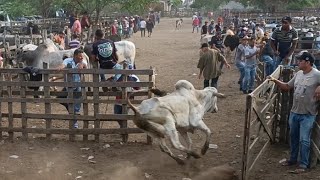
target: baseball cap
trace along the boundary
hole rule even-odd
[[[282,18],[281,22],[286,21],[290,23],[292,22],[292,18],[288,16],[286,16]]]
[[[296,54],[296,59],[300,60],[311,61],[309,62],[314,63],[315,59],[315,58],[312,54],[307,51],[301,51],[297,56]]]
[[[207,43],[204,43],[202,44],[200,49],[205,47],[209,47]]]

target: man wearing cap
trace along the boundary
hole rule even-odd
[[[296,47],[298,38],[298,34],[295,28],[291,27],[292,18],[287,16],[282,18],[282,25],[273,32],[271,37],[272,43],[271,41],[271,46],[277,56],[275,67],[276,68],[277,68],[279,64],[290,65],[292,57],[292,53],[293,54]]]
[[[200,80],[203,75],[204,79],[204,88],[209,87],[209,83],[211,79],[211,87],[213,87],[217,88],[218,79],[221,74],[221,70],[219,66],[219,63],[224,63],[229,69],[230,67],[230,66],[225,59],[223,55],[216,50],[214,49],[209,49],[208,45],[209,44],[205,43],[201,45],[200,58],[197,66],[200,70],[199,77]]]
[[[287,166],[293,166],[297,164],[299,150],[300,148],[300,160],[298,168],[292,172],[300,174],[306,171],[309,166],[310,144],[311,133],[316,117],[318,109],[317,108],[317,103],[320,98],[320,72],[312,67],[314,62],[314,56],[310,53],[306,51],[302,51],[297,55],[298,65],[299,69],[300,69],[288,83],[285,83],[270,76],[268,80],[272,81],[283,90],[288,91],[291,89],[294,89],[293,101],[293,105],[291,110],[289,119],[290,133],[290,159],[283,163],[282,165]]]
[[[241,38],[240,37],[240,42],[241,42],[238,46],[236,50],[235,57],[235,64],[238,69],[240,73],[240,77],[238,83],[240,86],[240,91],[243,91],[243,81],[245,74],[245,49],[246,49],[248,45],[248,40],[250,39],[246,36]]]
[[[202,26],[201,31],[201,35],[206,35],[208,32],[208,21],[205,21],[205,24]]]

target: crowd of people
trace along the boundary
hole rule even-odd
[[[217,88],[219,76],[221,75],[223,64],[230,67],[228,63],[231,59],[226,58],[226,52],[229,47],[226,47],[224,42],[225,38],[221,35],[228,36],[226,35],[237,36],[240,40],[235,52],[235,66],[239,69],[240,75],[238,82],[241,91],[245,94],[251,93],[255,87],[255,79],[257,64],[264,63],[265,67],[266,79],[275,83],[281,90],[286,91],[293,89],[293,105],[289,117],[290,139],[290,158],[281,164],[284,166],[294,166],[295,168],[292,173],[300,174],[308,171],[310,164],[309,158],[310,152],[311,133],[315,122],[318,109],[318,102],[320,99],[320,72],[314,66],[316,59],[313,54],[305,50],[301,51],[298,55],[295,56],[299,70],[289,82],[283,82],[273,77],[272,74],[279,65],[283,65],[284,68],[291,68],[294,51],[296,47],[299,36],[297,31],[292,25],[292,21],[291,17],[287,16],[281,19],[281,23],[279,27],[273,28],[271,32],[267,32],[264,21],[258,24],[252,22],[241,25],[238,18],[227,28],[221,28],[221,21],[215,25],[213,20],[209,26],[206,20],[201,29],[201,35],[211,34],[213,35],[209,45],[206,43],[202,44],[198,66],[200,70],[199,79],[203,76],[204,80],[204,87],[208,87],[211,79],[211,86]],[[193,22],[193,29],[200,24],[198,19],[194,17]],[[310,31],[304,37],[313,37]],[[211,49],[207,48],[211,45]]]

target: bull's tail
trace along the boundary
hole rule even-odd
[[[149,90],[149,91],[157,96],[163,97],[164,96],[168,94],[166,91],[162,91],[156,88],[153,88]]]
[[[164,134],[161,129],[161,125],[154,123],[150,122],[150,121],[142,116],[137,108],[131,102],[129,97],[128,100],[128,104],[129,108],[131,108],[135,114],[134,120],[133,120],[136,126],[141,129],[151,134],[156,136],[157,137],[164,138]]]

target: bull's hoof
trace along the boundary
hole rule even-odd
[[[209,145],[206,145],[202,148],[201,153],[203,155],[205,155],[209,147]]]
[[[185,165],[185,161],[179,158],[175,158],[176,162],[180,165]]]
[[[196,159],[202,158],[201,157],[198,153],[194,152],[189,153],[187,154],[195,158]]]

